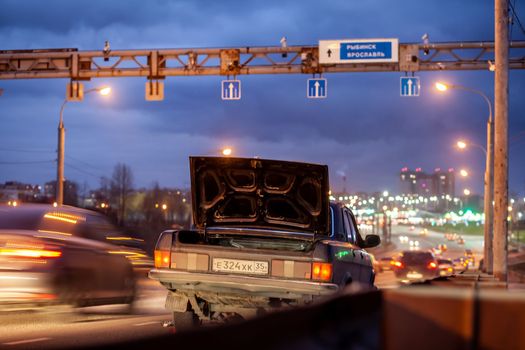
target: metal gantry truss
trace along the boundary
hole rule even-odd
[[[489,70],[494,63],[494,42],[450,42],[448,43],[416,44],[399,44],[399,61],[390,63],[367,63],[319,64],[319,46],[212,48],[122,50],[79,51],[75,48],[30,50],[8,50],[0,51],[0,79],[66,78],[76,82],[98,78],[121,77],[146,77],[148,81],[157,83],[169,76],[202,76],[206,75],[233,76],[252,74],[314,74],[353,72],[408,72],[446,70]],[[509,43],[509,69],[525,69],[525,40]],[[155,94],[156,88],[150,85],[150,94]]]

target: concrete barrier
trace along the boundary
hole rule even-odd
[[[525,349],[525,293],[513,293],[504,289],[484,288],[460,288],[449,282],[452,287],[437,286],[431,284],[379,291],[342,293],[322,303],[307,307],[278,312],[235,324],[202,328],[180,333],[174,332],[163,336],[126,344],[118,344],[121,348],[185,349],[281,349],[285,350],[326,349],[385,349],[390,350],[427,349]]]

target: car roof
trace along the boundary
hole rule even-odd
[[[56,207],[49,204],[28,203],[24,203],[16,206],[0,205],[0,228],[20,228],[21,225],[28,228],[36,228],[44,216],[48,213],[73,215],[80,218],[86,218],[88,215],[103,216],[96,212],[71,206],[64,206]]]

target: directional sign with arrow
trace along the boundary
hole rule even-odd
[[[221,84],[221,94],[222,100],[237,100],[241,99],[241,84],[240,80],[223,80]]]
[[[315,79],[308,79],[307,84],[307,98],[326,98],[327,96],[327,80],[323,78],[319,78]]]
[[[354,39],[332,40],[319,40],[319,63],[323,64],[367,63],[373,64],[398,62],[399,43],[397,38],[375,38],[373,39]]]

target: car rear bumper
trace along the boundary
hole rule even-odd
[[[261,296],[290,299],[297,299],[306,296],[320,296],[332,294],[339,289],[338,285],[331,283],[325,283],[309,281],[290,280],[238,275],[233,275],[200,273],[172,270],[154,269],[149,272],[149,278],[153,279],[158,281],[170,290],[193,291],[220,292],[232,294],[246,294],[256,296]]]

